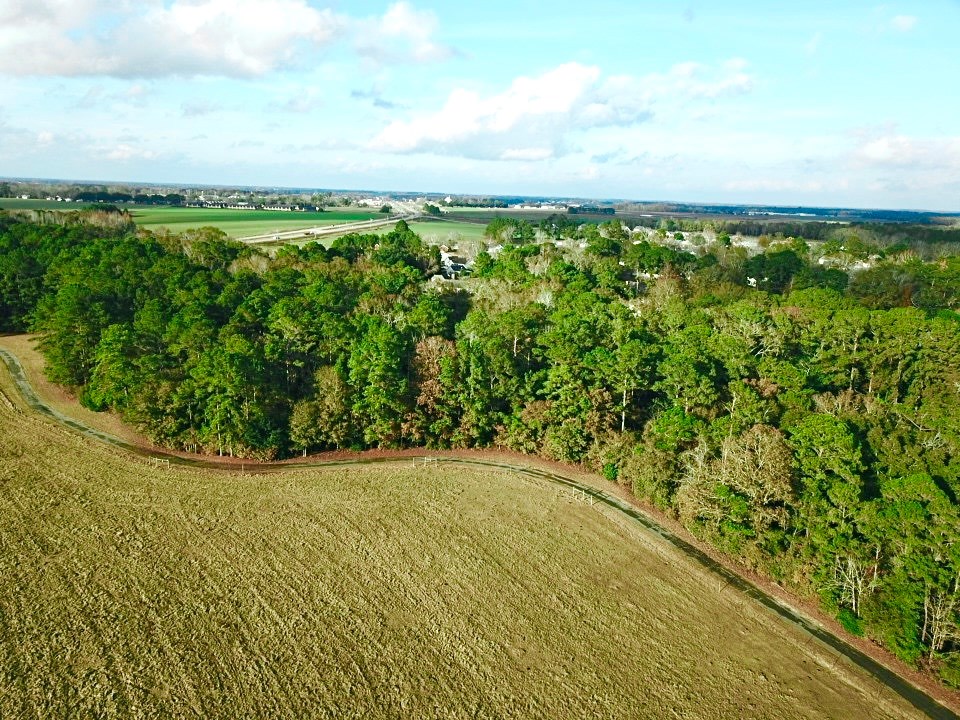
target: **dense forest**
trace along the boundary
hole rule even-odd
[[[821,264],[808,241],[774,237],[754,255],[717,238],[690,252],[671,246],[665,233],[635,237],[618,222],[570,226],[550,242],[516,222],[491,229],[506,244],[498,254],[478,253],[472,277],[451,282],[438,277],[441,257],[402,222],[388,235],[347,235],[330,246],[284,247],[272,258],[209,229],[180,235],[151,235],[120,219],[38,223],[0,214],[0,331],[39,332],[51,379],[76,390],[87,407],[114,410],[161,445],[191,451],[269,458],[327,449],[424,446],[434,448],[501,447],[591,467],[678,518],[690,530],[740,561],[807,596],[814,595],[852,632],[867,635],[906,660],[960,686],[960,314],[960,256],[927,261],[903,248],[873,253],[870,267],[848,274],[842,263]],[[857,249],[840,244],[826,250],[841,258]]]

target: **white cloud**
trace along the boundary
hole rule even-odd
[[[105,89],[100,85],[96,85],[91,87],[84,93],[83,97],[79,99],[75,105],[77,108],[84,109],[94,108],[101,104],[106,95]]]
[[[589,164],[580,169],[579,175],[582,180],[589,181],[595,180],[601,177],[600,169],[595,165]]]
[[[898,168],[917,171],[928,169],[949,168],[960,173],[960,137],[916,138],[891,132],[869,135],[862,138],[853,152],[853,160],[857,165],[885,168]]]
[[[287,113],[304,114],[309,113],[323,105],[323,99],[316,88],[307,88],[298,90],[289,96],[286,100],[269,105],[270,109],[277,109]]]
[[[903,15],[897,15],[890,22],[891,27],[896,30],[902,32],[907,32],[913,29],[917,22],[917,18],[915,16]]]
[[[130,160],[141,159],[149,160],[157,158],[157,152],[136,147],[126,143],[120,143],[111,147],[100,147],[94,151],[107,160],[123,162]]]
[[[547,159],[553,155],[553,150],[548,147],[527,147],[525,148],[509,148],[503,151],[500,155],[500,159],[506,160],[537,161]]]
[[[181,110],[183,117],[188,118],[200,117],[215,113],[222,109],[220,104],[204,99],[194,100],[184,102],[181,106]]]
[[[742,94],[753,90],[753,77],[746,72],[748,64],[744,59],[736,58],[727,61],[718,68],[713,69],[698,63],[684,63],[676,66],[665,76],[648,76],[643,82],[652,84],[656,80],[661,80],[665,83],[660,89],[664,94],[674,92],[692,98],[714,99],[726,96]]]
[[[55,0],[42,0],[34,3],[21,2],[8,9],[0,33],[0,72],[24,75],[147,77],[175,75],[220,75],[242,77],[256,76],[293,63],[301,46],[322,47],[330,43],[341,29],[342,21],[330,11],[314,9],[303,0],[176,0],[168,5],[154,0],[143,5],[109,3],[104,0],[82,0],[78,3]]]
[[[519,76],[502,92],[487,96],[462,88],[453,90],[440,110],[389,123],[370,143],[370,149],[398,152],[431,152],[486,159],[523,160],[541,160],[566,154],[572,150],[569,140],[572,133],[598,128],[632,126],[649,120],[657,103],[662,101],[707,100],[748,91],[753,82],[742,60],[733,60],[713,69],[694,63],[679,64],[665,73],[636,78],[624,75],[603,78],[599,68],[574,62],[564,64],[535,77]]]
[[[436,16],[431,11],[418,11],[409,2],[401,1],[391,5],[382,17],[356,22],[356,37],[355,42],[358,52],[363,56],[380,63],[403,61],[408,59],[418,62],[430,62],[447,59],[455,54],[454,50],[433,40],[438,24]]]
[[[960,135],[925,137],[908,135],[900,132],[893,126],[870,129],[860,129],[855,132],[856,144],[846,153],[847,169],[861,177],[861,185],[875,195],[881,193],[897,199],[899,206],[928,207],[939,205],[943,207],[955,207],[956,188],[960,187]]]
[[[140,3],[104,0],[4,0],[0,5],[0,74],[31,76],[109,76],[125,78],[196,76],[258,77],[286,67],[298,66],[339,40],[354,37],[359,53],[382,62],[408,60],[427,62],[448,58],[454,51],[432,40],[438,24],[435,15],[404,2],[392,4],[381,18],[360,19],[311,5],[305,0],[150,0]]]
[[[791,179],[763,177],[743,180],[736,180],[728,181],[723,184],[723,189],[727,191],[768,193],[772,192],[785,193],[819,193],[828,189],[837,190],[836,186],[829,188],[822,182],[817,180],[795,180]]]
[[[89,19],[93,13],[100,10],[100,0],[6,0],[0,7],[0,26],[7,28],[11,27],[53,24],[62,27],[70,27]]]
[[[505,91],[488,97],[463,89],[453,90],[441,110],[405,121],[395,121],[382,130],[371,144],[372,148],[395,152],[437,151],[483,158],[541,159],[552,156],[568,131],[579,124],[586,124],[601,112],[599,103],[589,96],[597,90],[600,69],[569,62],[534,78],[518,77]]]
[[[115,98],[118,102],[127,104],[138,107],[145,107],[151,91],[145,86],[139,83],[135,83],[131,85],[115,94]]]
[[[97,84],[88,88],[80,98],[73,103],[73,107],[84,110],[99,109],[107,109],[112,111],[122,106],[129,106],[141,108],[146,106],[150,93],[146,87],[140,84],[135,84],[110,92],[101,84]]]
[[[903,136],[888,135],[863,142],[856,151],[857,158],[868,164],[895,165],[912,165],[918,160],[919,149],[910,138]]]

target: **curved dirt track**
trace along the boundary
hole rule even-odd
[[[775,615],[801,629],[832,652],[843,657],[891,689],[924,714],[937,720],[960,720],[960,716],[887,667],[830,632],[814,621],[719,563],[694,545],[661,525],[640,510],[621,499],[599,489],[552,471],[539,468],[471,457],[445,455],[437,459],[447,464],[496,468],[552,483],[574,491],[591,502],[598,502],[628,517],[716,575],[720,581],[753,599]],[[237,469],[235,464],[188,457],[145,449],[88,426],[51,408],[34,391],[19,360],[8,351],[0,349],[0,355],[25,403],[32,409],[84,435],[140,455],[166,460],[173,464],[212,468]],[[256,464],[257,471],[414,461],[427,456],[407,456],[399,457],[333,460]]]

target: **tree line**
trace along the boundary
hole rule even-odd
[[[272,258],[209,229],[170,236],[82,220],[46,226],[0,214],[0,331],[37,331],[51,380],[75,389],[88,408],[115,411],[161,445],[186,450],[266,459],[335,448],[500,447],[592,468],[676,517],[691,531],[752,568],[820,602],[852,632],[869,636],[906,660],[960,686],[960,516],[957,495],[960,490],[960,260],[954,256],[931,263],[898,255],[854,276],[815,263],[802,241],[780,242],[753,256],[718,242],[688,254],[648,239],[635,243],[617,223],[577,226],[584,243],[535,242],[524,227],[501,223],[494,229],[505,245],[498,254],[480,253],[471,279],[455,282],[439,281],[440,255],[402,222],[385,235],[349,235],[324,246],[284,247]]]

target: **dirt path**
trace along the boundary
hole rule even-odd
[[[960,720],[960,716],[890,668],[831,632],[818,622],[719,562],[703,550],[664,526],[629,502],[599,488],[563,474],[542,468],[487,459],[468,453],[447,453],[428,455],[421,451],[398,454],[381,454],[363,457],[338,457],[334,459],[250,464],[259,472],[363,464],[435,461],[471,467],[487,467],[508,471],[561,486],[577,494],[586,502],[599,503],[622,514],[716,575],[721,587],[730,587],[746,595],[781,619],[802,630],[832,653],[844,658],[888,687],[926,715],[937,720]],[[30,383],[18,358],[8,351],[0,348],[0,355],[24,401],[30,409],[44,415],[88,437],[140,455],[189,466],[237,470],[237,463],[203,459],[158,451],[131,443],[89,426],[52,408],[39,397]]]

